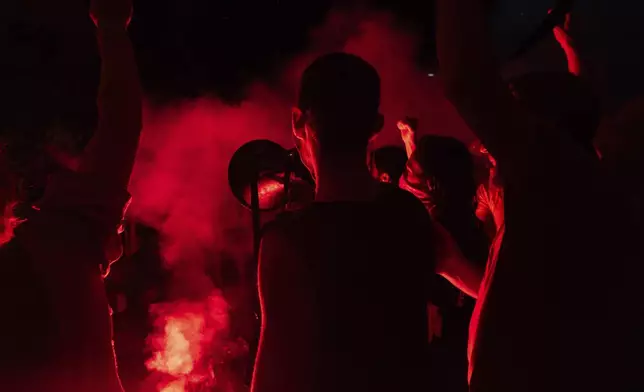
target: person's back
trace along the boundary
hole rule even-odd
[[[622,214],[624,204],[609,180],[603,173],[591,141],[597,125],[598,109],[583,82],[567,74],[536,74],[513,80],[509,89],[500,79],[485,39],[484,16],[480,2],[473,2],[464,7],[447,0],[437,2],[437,44],[448,96],[497,161],[504,187],[505,224],[502,229],[504,243],[493,248],[472,321],[471,373],[470,390],[474,392],[602,390],[625,391],[634,389],[632,368],[637,368],[636,355],[626,355],[640,338],[635,319],[624,310],[637,303],[637,276],[628,273],[629,264],[641,258],[634,249],[634,236]],[[612,211],[596,213],[596,205],[611,206]]]
[[[490,386],[503,386],[504,390],[513,390],[539,373],[543,376],[524,390],[565,390],[574,385],[602,384],[601,378],[584,378],[586,373],[600,376],[618,373],[606,366],[606,359],[612,357],[612,363],[620,363],[621,336],[616,333],[621,322],[601,309],[619,313],[624,302],[615,302],[618,287],[623,277],[626,245],[630,240],[623,233],[619,218],[611,214],[595,214],[592,206],[616,203],[610,187],[598,176],[599,170],[583,154],[592,154],[554,144],[550,161],[533,171],[525,170],[525,179],[509,175],[505,187],[505,224],[501,231],[503,242],[493,246],[486,276],[473,317],[471,329],[471,384],[474,391],[487,391]],[[509,378],[508,369],[514,370]]]
[[[319,57],[302,75],[298,106],[293,109],[293,133],[300,156],[316,183],[315,202],[302,210],[280,218],[267,229],[262,239],[259,261],[259,287],[263,316],[262,329],[252,388],[254,392],[418,390],[426,390],[427,342],[427,293],[433,266],[432,222],[421,203],[410,194],[374,180],[367,166],[367,145],[382,128],[383,118],[379,112],[380,80],[375,68],[354,55],[338,53]]]
[[[420,203],[411,195],[395,188],[383,185],[383,190],[373,201],[317,202],[301,211],[278,218],[267,230],[264,237],[278,244],[283,252],[280,259],[263,258],[259,273],[264,319],[262,342],[255,382],[258,391],[360,391],[423,390],[426,384],[428,336],[426,304],[429,278],[433,272],[429,241],[431,235],[428,217]],[[402,248],[401,243],[411,244]]]

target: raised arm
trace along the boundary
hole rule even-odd
[[[445,278],[457,288],[473,298],[477,298],[478,293],[484,272],[477,264],[467,259],[450,233],[439,223],[431,217],[426,208],[414,200],[415,207],[411,214],[414,219],[414,224],[412,232],[414,236],[410,237],[410,244],[415,244],[420,257],[420,263],[428,263],[429,259],[433,261],[430,273],[440,275]],[[427,252],[431,252],[431,257],[427,258]],[[433,279],[428,277],[430,282]]]
[[[482,268],[466,258],[461,251],[456,242],[447,230],[437,222],[432,220],[434,236],[434,248],[436,263],[435,272],[446,279],[457,288],[473,298],[477,298],[481,282],[483,278],[484,272]]]
[[[405,150],[409,160],[416,149],[416,132],[418,125],[418,120],[414,118],[406,117],[405,121],[398,121],[397,126],[401,134],[401,138],[405,146]]]
[[[537,135],[535,121],[520,109],[508,86],[501,78],[493,54],[494,50],[489,41],[485,24],[483,0],[437,0],[437,45],[441,74],[447,96],[476,135],[501,164],[508,161],[514,166],[529,158],[524,156]]]
[[[91,9],[92,16],[97,28],[97,36],[102,63],[98,101],[99,119],[97,131],[83,154],[80,165],[80,171],[90,173],[109,188],[121,190],[127,187],[133,166],[142,126],[142,93],[133,49],[126,31],[131,15],[131,0],[92,0]]]
[[[565,20],[564,26],[557,26],[552,30],[555,38],[565,53],[568,65],[568,71],[572,74],[578,76],[581,74],[581,63],[578,55],[575,49],[573,40],[568,33],[570,21],[570,14],[568,13]]]

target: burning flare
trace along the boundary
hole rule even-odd
[[[200,302],[182,301],[153,305],[150,312],[156,316],[155,326],[156,332],[149,337],[148,343],[153,354],[146,364],[147,368],[158,375],[161,381],[156,383],[156,392],[185,392],[211,388],[218,384],[216,376],[216,367],[223,365],[233,352],[237,355],[241,352],[233,347],[240,344],[229,340],[229,311],[227,303],[219,291],[215,291],[205,300]]]

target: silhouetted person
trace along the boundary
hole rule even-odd
[[[591,142],[599,117],[597,105],[581,81],[570,74],[534,74],[512,81],[509,86],[500,79],[487,38],[482,1],[438,0],[437,38],[439,59],[447,94],[476,135],[496,159],[504,187],[505,233],[502,245],[492,250],[471,326],[470,388],[472,392],[601,390],[624,391],[630,380],[629,367],[642,361],[627,362],[626,348],[641,340],[636,330],[637,323],[626,309],[637,303],[636,278],[629,275],[628,264],[639,258],[633,249],[633,234],[624,221],[623,203],[611,181],[603,175]],[[597,213],[597,205],[611,206],[605,213]]]
[[[252,389],[257,392],[272,391],[363,391],[424,390],[427,385],[427,299],[430,279],[435,270],[445,273],[452,265],[434,257],[432,221],[421,204],[409,193],[373,179],[367,166],[367,144],[382,128],[383,118],[379,112],[380,80],[376,70],[363,60],[353,55],[339,53],[319,57],[302,75],[298,106],[293,111],[293,132],[302,160],[316,180],[315,202],[304,209],[279,218],[266,228],[262,242],[259,266],[259,285],[263,315],[263,324]]]
[[[429,135],[423,137],[408,148],[411,153],[407,168],[400,182],[401,188],[409,190],[421,200],[433,218],[445,228],[454,239],[459,248],[467,259],[482,272],[485,268],[489,247],[489,242],[482,225],[475,215],[475,205],[476,183],[474,179],[474,166],[471,154],[463,143],[451,137]],[[463,293],[444,280],[437,279],[430,300],[433,306],[437,306],[440,311],[440,335],[438,339],[433,339],[431,347],[432,359],[432,388],[443,391],[467,391],[467,345],[468,327],[475,301],[464,297]],[[430,315],[430,326],[436,325]],[[411,125],[404,123],[411,129]]]
[[[4,337],[2,361],[0,365],[0,385],[6,391],[97,392],[117,392],[122,390],[117,375],[112,344],[110,312],[99,265],[103,264],[111,252],[105,247],[116,234],[129,195],[126,190],[133,164],[141,127],[141,95],[134,56],[126,31],[132,4],[127,0],[94,0],[92,4],[92,14],[96,22],[102,65],[98,102],[99,120],[95,135],[77,162],[76,169],[56,173],[51,176],[44,196],[24,222],[16,228],[14,238],[0,249],[1,296],[6,299],[0,331]]]
[[[481,223],[477,220],[475,214],[476,184],[474,178],[474,166],[471,154],[463,143],[454,138],[431,135],[423,137],[411,147],[411,154],[403,176],[400,182],[401,188],[409,191],[419,199],[433,218],[445,228],[452,236],[465,256],[480,268],[484,268],[487,258],[489,242],[485,237]]]

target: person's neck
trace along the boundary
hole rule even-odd
[[[316,191],[315,200],[323,202],[342,201],[361,201],[373,199],[378,189],[378,182],[374,180],[369,171],[366,164],[366,158],[362,158],[358,155],[357,157],[348,157],[334,156],[331,162],[320,160],[316,166]]]

